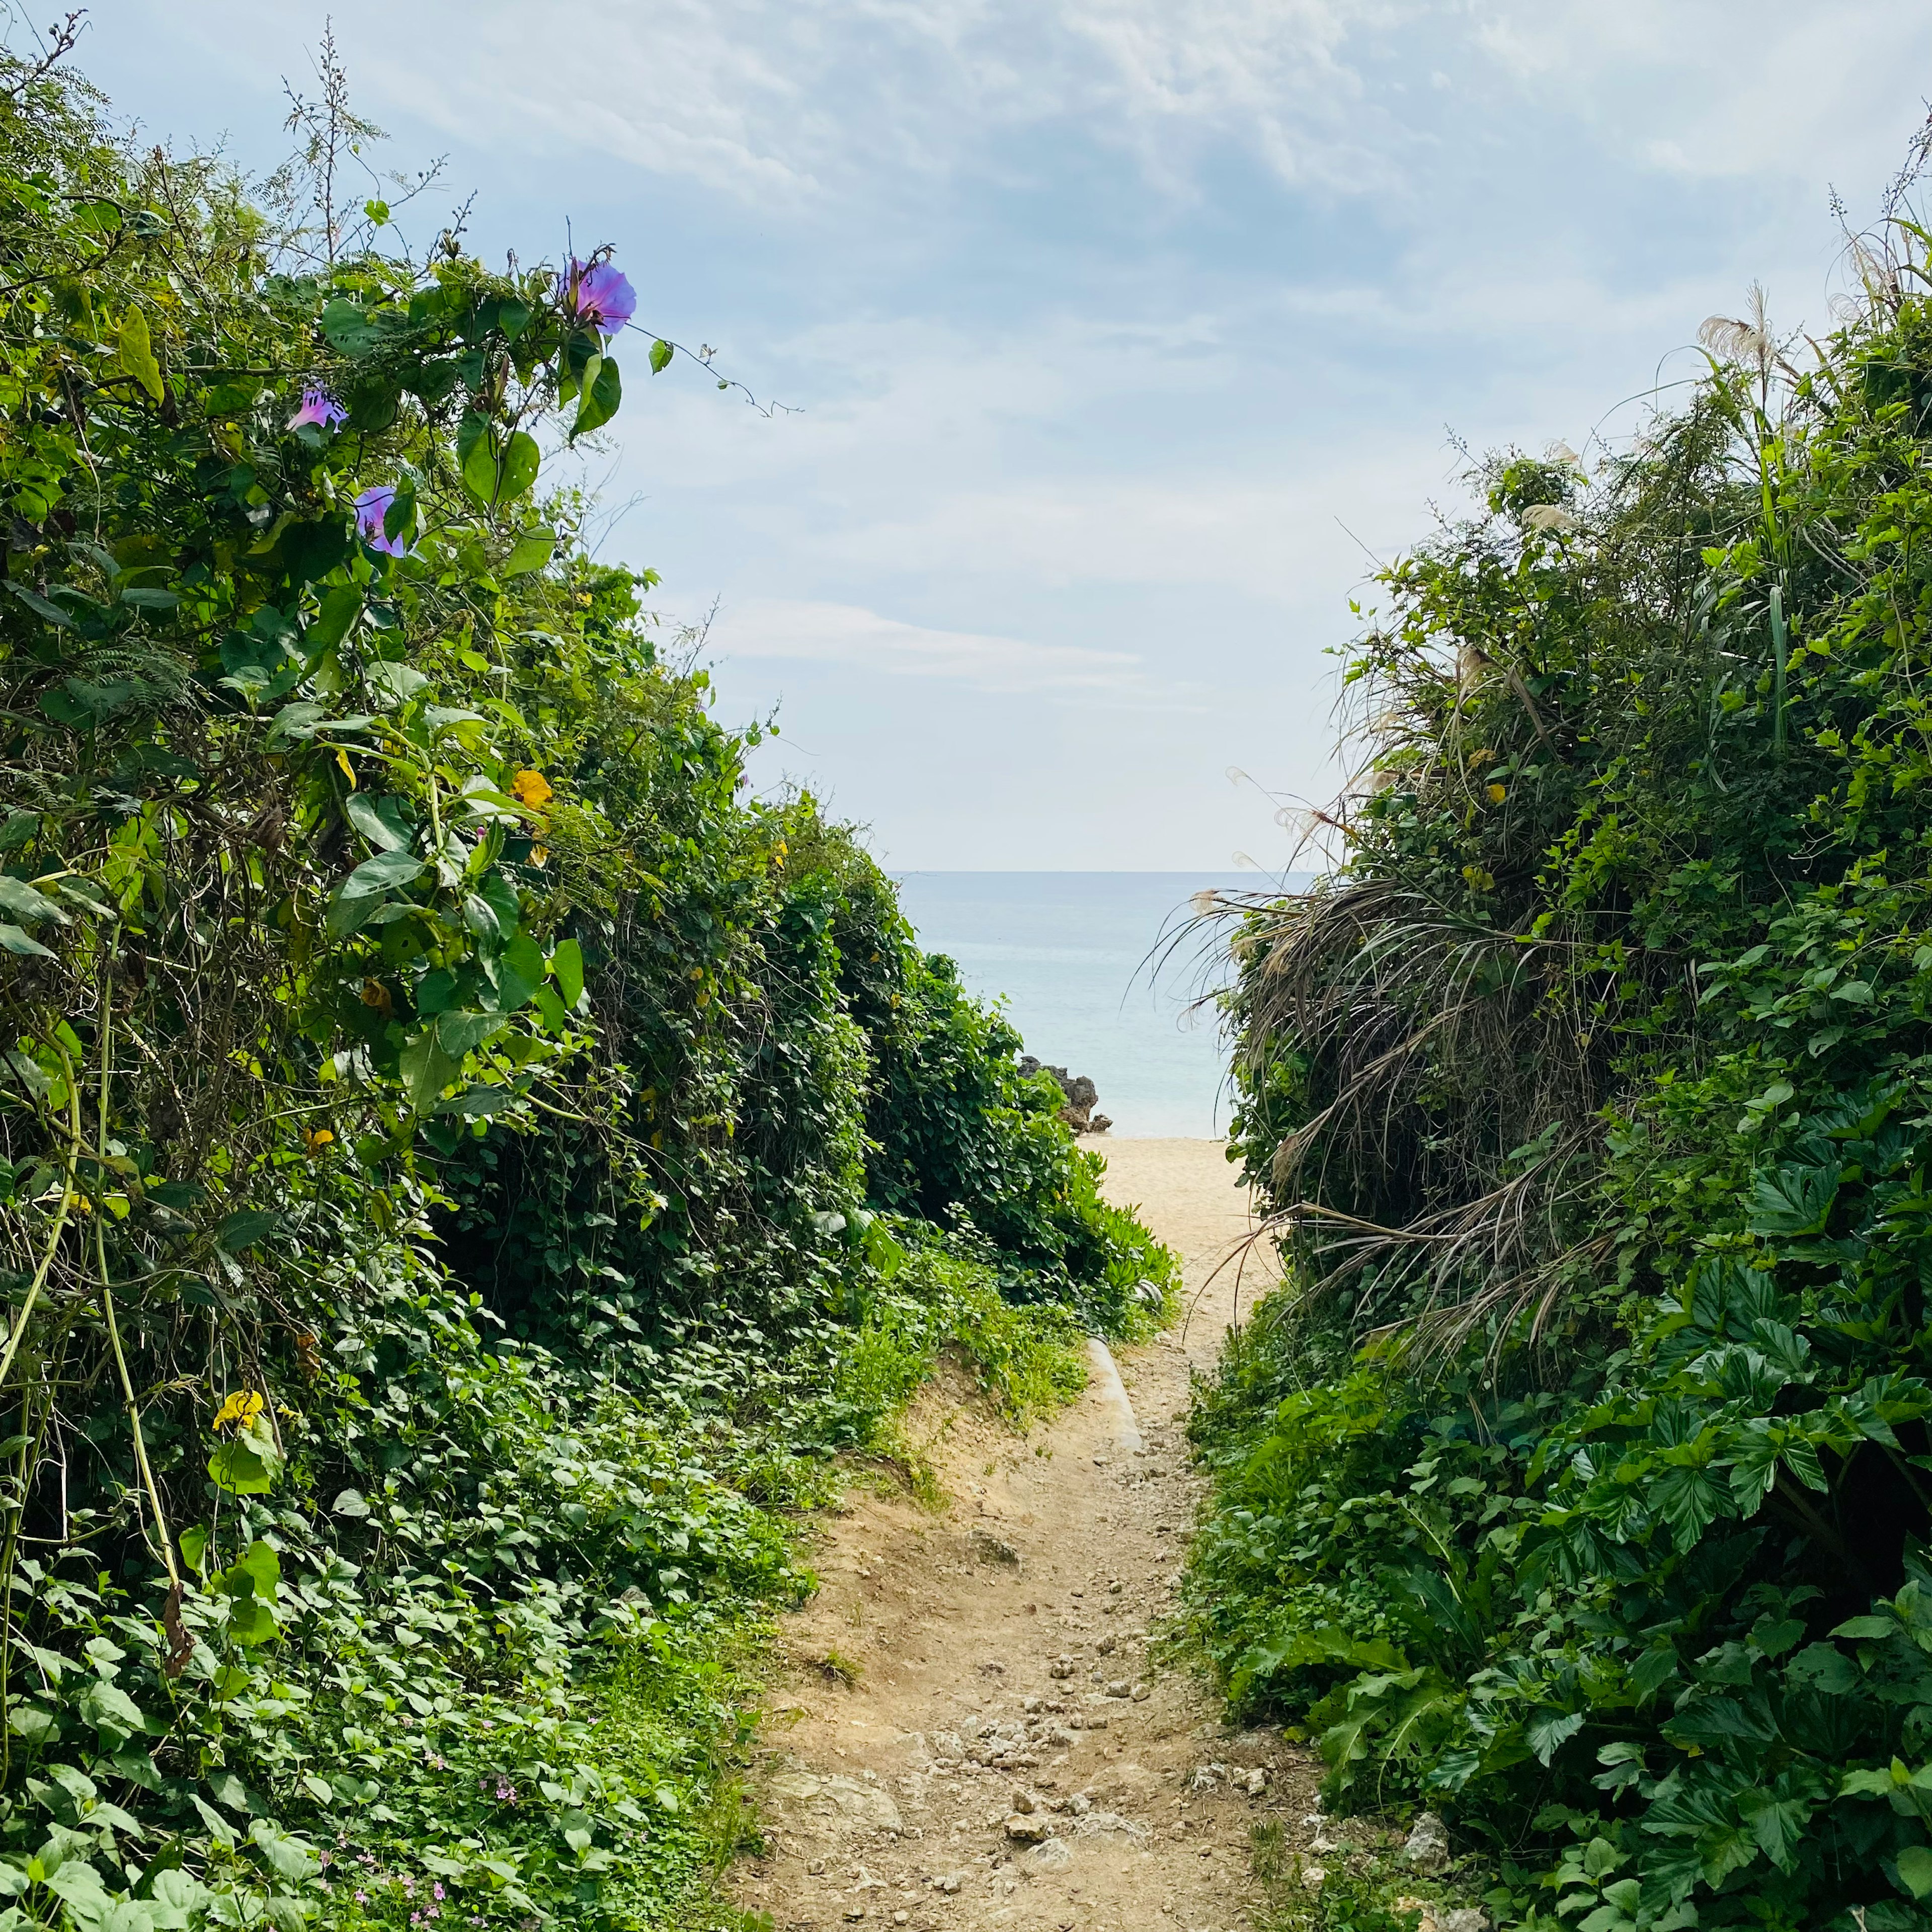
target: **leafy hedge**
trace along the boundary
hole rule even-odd
[[[575,539],[582,504],[538,489],[546,454],[601,428],[619,409],[633,293],[610,259],[492,272],[446,234],[423,263],[379,248],[390,211],[330,205],[336,163],[372,136],[343,106],[337,73],[266,214],[215,166],[119,144],[82,81],[0,58],[0,1291],[8,1320],[0,1353],[0,1928],[274,1924],[694,1925],[710,1912],[708,1877],[749,1828],[732,1776],[745,1740],[742,1675],[760,1610],[808,1588],[788,1527],[840,1449],[872,1442],[944,1345],[957,1341],[1016,1412],[1066,1393],[1070,1322],[1124,1323],[1172,1261],[1095,1195],[1095,1172],[1011,1063],[1013,1036],[918,949],[876,866],[808,800],[748,801],[742,735],[716,722],[704,676],[662,662],[643,575],[595,563]],[[669,368],[674,347],[644,334],[633,370]]]
[[[1693,394],[1589,476],[1568,451],[1484,466],[1479,512],[1387,573],[1388,616],[1363,640],[1349,673],[1372,719],[1370,774],[1348,812],[1347,863],[1306,900],[1238,908],[1240,1150],[1275,1205],[1294,1280],[1235,1346],[1196,1426],[1218,1488],[1192,1573],[1197,1628],[1238,1702],[1282,1710],[1320,1732],[1336,1798],[1357,1808],[1429,1804],[1491,1859],[1504,1923],[1610,1932],[1696,1926],[1902,1928],[1932,1924],[1932,1408],[1926,1298],[1932,1282],[1932,830],[1925,727],[1932,605],[1932,314],[1910,170],[1862,262],[1866,296],[1826,344],[1780,343],[1760,313],[1706,326],[1711,367]]]

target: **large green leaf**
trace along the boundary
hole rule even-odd
[[[345,900],[380,896],[418,880],[425,869],[425,861],[404,848],[394,848],[380,852],[358,866],[339,889],[338,896]]]
[[[344,804],[345,814],[355,830],[379,852],[393,853],[407,850],[412,834],[404,816],[404,802],[393,796],[376,796],[358,790],[350,794]]]
[[[594,358],[596,365],[591,382],[583,390],[571,433],[573,440],[600,427],[616,415],[621,404],[621,380],[616,363],[607,356]]]
[[[280,1217],[273,1212],[258,1210],[242,1210],[228,1215],[221,1223],[216,1235],[218,1244],[230,1252],[238,1254],[258,1244],[277,1228]]]
[[[1896,1862],[1900,1882],[1916,1899],[1923,1899],[1932,1895],[1932,1848],[1921,1844],[1906,1847],[1899,1853]]]
[[[400,1057],[400,1068],[411,1106],[418,1113],[427,1112],[435,1103],[444,1088],[455,1078],[459,1064],[439,1043],[435,1024],[424,1028],[406,1043]]]
[[[1582,1728],[1585,1714],[1582,1712],[1544,1712],[1538,1713],[1526,1724],[1525,1735],[1534,1755],[1540,1763],[1548,1767],[1558,1748]]]
[[[574,938],[566,938],[558,944],[550,956],[550,969],[566,1007],[573,1012],[577,1010],[584,991],[584,968],[580,944]]]
[[[29,926],[50,918],[64,925],[68,918],[54,902],[27,882],[0,873],[0,911]]]
[[[1840,1184],[1838,1167],[1790,1166],[1756,1177],[1748,1200],[1750,1231],[1756,1234],[1796,1236],[1817,1233],[1823,1230]]]
[[[500,503],[511,502],[526,494],[534,485],[539,472],[541,458],[538,444],[526,431],[517,430],[509,437],[502,459],[497,500]]]
[[[164,400],[165,390],[162,374],[152,344],[151,334],[146,316],[138,304],[130,304],[116,333],[116,350],[122,368],[136,380],[157,404]]]
[[[235,1495],[267,1494],[272,1490],[279,1460],[266,1450],[261,1441],[246,1432],[220,1444],[208,1460],[207,1466],[210,1477],[220,1490]]]
[[[547,526],[540,526],[524,531],[513,548],[498,568],[498,575],[508,578],[541,569],[549,562],[556,546],[556,533]]]
[[[32,938],[18,926],[8,922],[0,921],[0,949],[20,957],[36,957],[52,960],[56,956],[50,950]]]
[[[479,506],[487,508],[494,506],[496,500],[500,479],[500,464],[491,436],[486,433],[477,437],[462,463],[461,478],[465,490]]]

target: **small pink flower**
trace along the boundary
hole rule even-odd
[[[327,430],[346,419],[347,410],[325,387],[312,385],[304,389],[301,405],[289,422],[286,428],[291,431],[309,424]]]
[[[358,533],[368,548],[394,557],[406,555],[406,546],[400,537],[392,538],[386,533],[385,521],[398,493],[394,485],[377,485],[364,490],[355,499]]]

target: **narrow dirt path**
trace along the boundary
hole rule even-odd
[[[962,1932],[1243,1932],[1251,1923],[1247,1839],[1256,1815],[1280,1811],[1293,1823],[1308,1809],[1306,1758],[1268,1732],[1228,1732],[1201,1685],[1149,1667],[1147,1636],[1169,1606],[1198,1496],[1182,1436],[1192,1371],[1210,1369],[1226,1324],[1262,1286],[1254,1264],[1208,1279],[1248,1226],[1247,1203],[1216,1142],[1104,1142],[1109,1198],[1139,1207],[1153,1229],[1183,1255],[1190,1312],[1186,1325],[1122,1358],[1117,1383],[1102,1353],[1083,1399],[1024,1441],[998,1426],[961,1378],[940,1380],[914,1406],[907,1432],[937,1470],[950,1507],[937,1514],[904,1496],[851,1493],[818,1554],[823,1588],[782,1633],[786,1665],[770,1701],[759,1794],[768,1826],[768,1856],[740,1865],[735,1892],[743,1906],[770,1911],[780,1932],[820,1932],[856,1922]]]

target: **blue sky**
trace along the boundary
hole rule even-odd
[[[471,233],[485,250],[558,257],[566,238],[614,243],[652,328],[718,349],[718,366],[798,412],[760,416],[686,368],[647,383],[639,348],[610,447],[587,464],[615,508],[607,554],[661,570],[667,617],[704,625],[723,717],[779,713],[782,735],[758,755],[760,784],[800,780],[860,821],[892,868],[1227,869],[1240,854],[1272,870],[1289,856],[1276,810],[1334,790],[1335,659],[1366,573],[1461,501],[1457,448],[1628,436],[1651,392],[1693,374],[1696,326],[1763,278],[1779,325],[1823,328],[1844,274],[1828,190],[1865,215],[1922,116],[1932,76],[1932,10],[1908,4],[1680,0],[662,0],[580,11],[513,0],[338,0],[334,25],[359,106],[388,129],[398,166],[445,153],[452,192],[478,191]],[[80,58],[124,116],[182,146],[218,142],[251,168],[279,159],[280,77],[303,83],[324,10],[275,0],[96,0]]]

